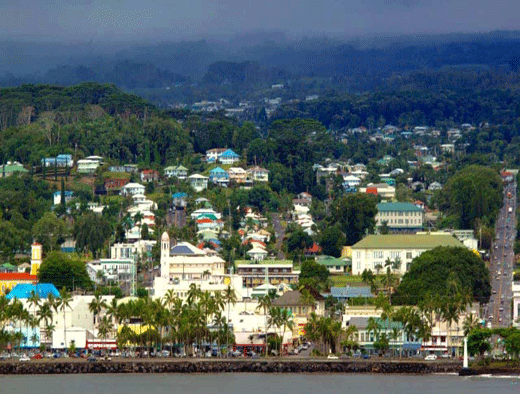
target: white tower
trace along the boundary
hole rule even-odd
[[[161,268],[161,276],[164,278],[168,277],[169,274],[168,269],[168,260],[170,253],[170,239],[168,234],[166,231],[162,234],[161,239],[161,254],[160,258]]]

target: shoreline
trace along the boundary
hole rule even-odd
[[[391,361],[367,360],[360,361],[346,360],[291,360],[283,359],[225,360],[219,359],[209,360],[195,359],[191,360],[123,359],[118,359],[110,361],[100,360],[94,362],[78,359],[65,361],[57,360],[32,360],[28,362],[18,362],[4,361],[0,362],[0,375],[55,374],[86,374],[123,373],[283,373],[376,373],[409,374],[458,373],[462,370],[462,363],[456,362]]]
[[[518,365],[487,366],[472,366],[466,370],[462,368],[462,363],[452,361],[430,362],[412,360],[408,361],[398,360],[335,360],[311,359],[307,360],[273,359],[254,359],[250,360],[238,359],[229,360],[217,359],[118,359],[109,361],[99,360],[92,362],[82,359],[71,359],[64,361],[58,359],[54,360],[33,360],[26,362],[0,361],[0,375],[91,374],[115,374],[142,373],[146,374],[161,373],[294,373],[298,374],[319,373],[363,373],[398,374],[454,374],[462,376],[495,375],[501,375],[520,376],[520,369]]]

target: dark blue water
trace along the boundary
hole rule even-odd
[[[443,394],[447,393],[468,394],[495,394],[520,393],[520,378],[468,377],[462,378],[451,375],[392,375],[370,374],[236,374],[224,373],[222,374],[117,374],[1,376],[0,381],[0,394],[22,393],[49,394],[142,394],[197,394],[201,393],[236,394],[265,394],[269,393],[292,394],[327,394],[332,393],[351,394],[424,394],[428,393]]]

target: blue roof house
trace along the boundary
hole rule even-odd
[[[240,156],[237,154],[231,149],[227,149],[218,156],[218,159],[220,163],[225,164],[233,164],[239,161],[240,161]]]
[[[217,183],[220,180],[229,180],[229,175],[226,171],[219,167],[216,167],[210,171],[210,174],[209,178],[213,183]]]

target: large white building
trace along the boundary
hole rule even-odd
[[[422,229],[424,217],[424,210],[411,203],[394,202],[390,203],[381,203],[377,204],[378,213],[377,213],[375,218],[377,227],[381,227],[385,221],[389,229],[400,231],[409,231]]]
[[[378,265],[384,268],[385,262],[388,259],[392,261],[398,260],[401,262],[399,269],[395,271],[403,274],[408,271],[412,260],[424,252],[439,246],[466,247],[462,243],[450,234],[440,233],[435,234],[419,234],[411,235],[407,234],[389,235],[369,235],[354,245],[352,247],[352,275],[360,275],[366,268],[376,273]]]

